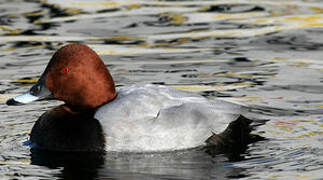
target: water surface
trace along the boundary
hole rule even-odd
[[[265,0],[219,0],[207,1],[135,0],[105,1],[49,0],[45,1],[29,0],[1,0],[0,5],[0,169],[0,179],[235,179],[322,179],[323,163],[323,43],[323,2],[316,0],[273,1]],[[249,105],[253,116],[259,120],[269,120],[257,127],[252,133],[262,136],[268,140],[250,144],[245,151],[236,154],[224,153],[214,156],[210,155],[199,149],[167,153],[139,154],[112,153],[100,154],[61,154],[46,152],[31,152],[28,146],[23,146],[34,123],[40,115],[60,102],[36,102],[22,107],[9,107],[4,104],[7,99],[25,91],[37,80],[54,52],[63,45],[72,42],[81,42],[87,44],[99,53],[119,86],[137,83],[149,83],[162,84],[211,97],[218,97],[228,100]]]

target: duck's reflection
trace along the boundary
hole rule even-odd
[[[31,151],[31,164],[36,165],[44,166],[55,169],[58,168],[63,168],[61,175],[58,176],[63,179],[76,179],[80,180],[85,179],[96,179],[98,170],[104,165],[104,153],[94,152],[57,152],[41,150],[33,149]]]
[[[212,156],[206,152],[204,148],[163,153],[89,153],[70,153],[54,152],[39,150],[31,150],[31,161],[33,165],[45,166],[53,169],[62,168],[61,172],[58,176],[58,178],[65,179],[76,179],[80,180],[85,179],[158,179],[203,179],[207,178],[224,179],[230,177],[239,177],[243,176],[244,169],[235,167],[227,166],[227,162],[230,161],[232,154],[228,153],[218,155],[212,154]],[[215,151],[206,151],[210,153]]]

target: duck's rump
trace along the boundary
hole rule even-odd
[[[167,151],[192,148],[199,146],[205,145],[208,138],[215,134],[219,134],[225,131],[229,124],[237,119],[240,115],[240,106],[235,104],[220,100],[206,98],[199,95],[158,85],[135,85],[131,86],[125,86],[119,89],[117,98],[113,101],[99,108],[94,117],[101,123],[106,140],[106,151],[134,151],[138,152],[151,151]]]

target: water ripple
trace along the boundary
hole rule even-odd
[[[0,165],[0,179],[69,179],[73,178],[142,179],[313,179],[320,179],[323,166],[322,162],[323,92],[322,34],[323,20],[323,2],[315,0],[276,1],[262,0],[242,0],[192,1],[188,0],[170,1],[158,0],[84,1],[68,0],[64,1],[54,0],[34,1],[22,0],[0,2],[0,110]],[[31,127],[41,114],[61,102],[38,102],[19,108],[5,106],[5,100],[25,91],[36,82],[55,50],[69,42],[85,42],[100,55],[112,74],[118,87],[129,84],[142,83],[162,84],[175,88],[198,93],[209,98],[220,98],[244,105],[246,114],[253,118],[255,127],[252,133],[263,137],[267,140],[249,144],[245,151],[234,154],[226,153],[218,155],[210,155],[199,149],[178,152],[155,154],[128,154],[108,153],[104,155],[90,154],[75,155],[47,152],[30,152],[28,147],[22,145],[28,138]]]

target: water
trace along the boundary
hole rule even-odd
[[[64,1],[52,0],[43,1],[29,0],[1,0],[0,6],[0,179],[235,179],[323,179],[323,67],[322,54],[323,44],[323,3],[318,0],[273,1],[263,0],[189,1],[185,0],[171,1],[126,0],[118,1],[86,1],[68,0]],[[252,113],[258,120],[270,120],[260,125],[252,132],[268,139],[248,145],[247,149],[237,154],[226,153],[211,156],[200,149],[167,153],[151,154],[124,154],[117,153],[95,154],[72,154],[41,152],[30,152],[29,148],[23,145],[34,123],[41,114],[61,102],[38,102],[19,107],[9,107],[4,104],[7,99],[25,91],[35,82],[57,48],[68,42],[84,42],[97,51],[109,68],[118,86],[136,83],[156,83],[190,91],[211,97],[220,97],[225,99],[250,105]]]

